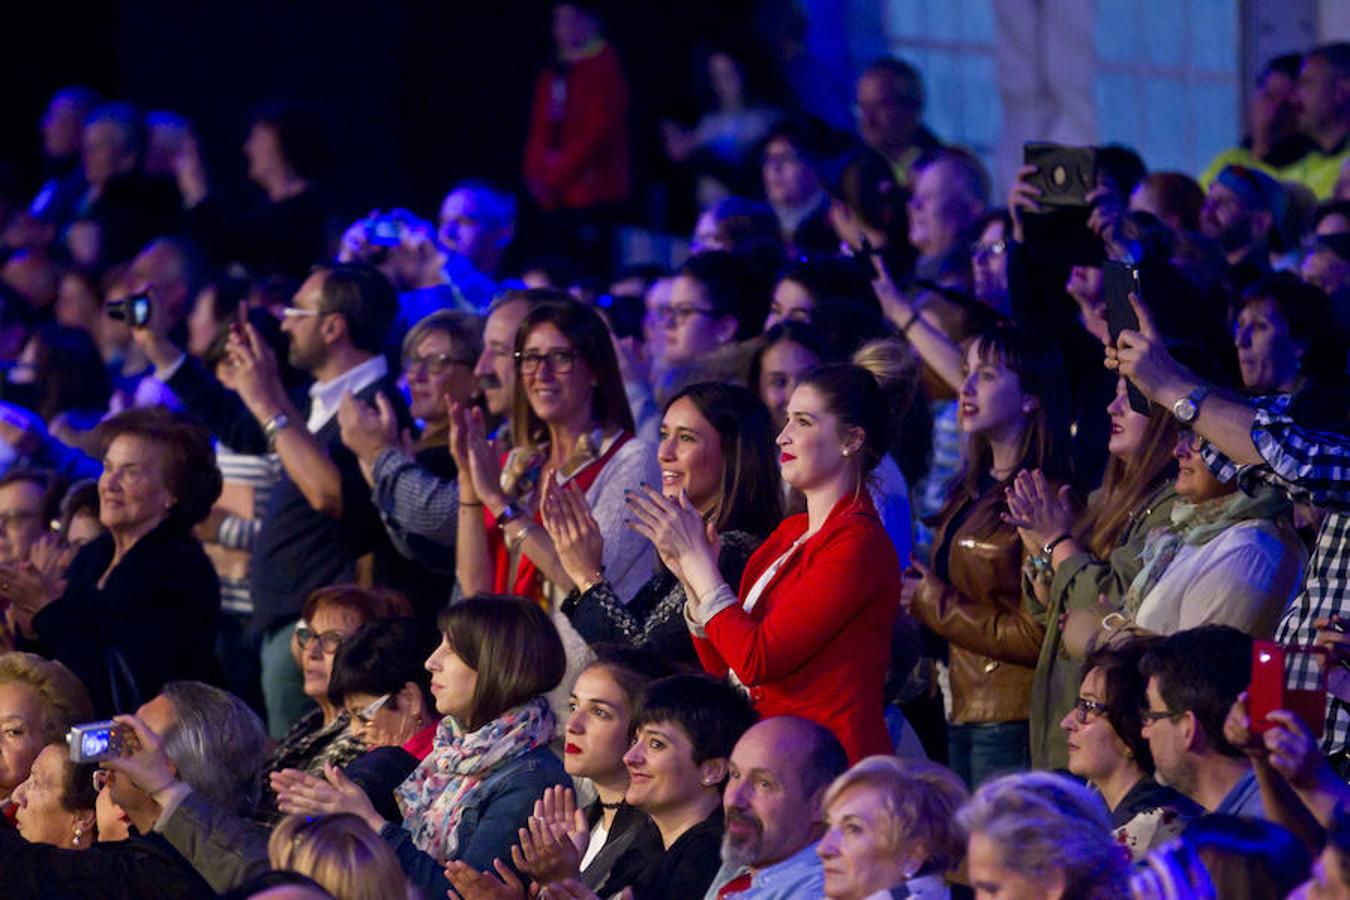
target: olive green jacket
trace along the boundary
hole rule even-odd
[[[1104,562],[1084,551],[1065,560],[1057,567],[1050,587],[1048,605],[1041,604],[1024,578],[1024,601],[1032,615],[1044,623],[1046,629],[1035,672],[1031,696],[1030,727],[1032,765],[1040,770],[1068,767],[1066,737],[1060,723],[1076,700],[1082,675],[1082,661],[1070,658],[1063,648],[1059,624],[1060,615],[1070,609],[1100,610],[1098,599],[1101,594],[1113,605],[1120,606],[1126,591],[1142,567],[1140,556],[1148,531],[1169,524],[1171,509],[1178,498],[1170,479],[1152,493],[1123,530],[1119,545]],[[1088,503],[1100,500],[1095,491]]]

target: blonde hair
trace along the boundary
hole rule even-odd
[[[391,897],[408,897],[407,882],[393,851],[362,819],[349,812],[316,817],[289,815],[277,825],[268,841],[268,854],[273,869],[294,871],[310,877],[339,900],[386,900]]]
[[[915,845],[923,846],[925,867],[938,873],[955,869],[963,854],[964,846],[963,836],[955,821],[955,814],[968,797],[965,787],[953,772],[935,763],[879,755],[865,758],[835,779],[824,793],[823,808],[827,811],[846,792],[855,788],[867,788],[878,791],[886,818],[878,827],[893,855]]]
[[[0,654],[0,684],[23,684],[38,696],[42,710],[42,735],[44,743],[60,743],[71,726],[93,719],[93,707],[86,689],[78,677],[62,663],[44,658],[35,654],[17,651]]]

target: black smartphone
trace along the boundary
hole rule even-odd
[[[1035,166],[1037,170],[1028,180],[1041,191],[1037,201],[1040,205],[1050,207],[1088,207],[1087,195],[1097,187],[1097,150],[1093,147],[1072,146],[1041,142],[1032,142],[1024,144],[1024,163]]]
[[[1131,292],[1141,298],[1145,296],[1141,285],[1140,270],[1137,265],[1108,260],[1103,263],[1103,285],[1106,302],[1106,316],[1111,346],[1115,346],[1122,330],[1139,330],[1138,318],[1129,300]],[[1131,409],[1143,415],[1149,415],[1150,402],[1133,383],[1127,380],[1127,394]]]

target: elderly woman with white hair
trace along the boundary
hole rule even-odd
[[[1114,841],[1105,804],[1086,787],[1065,777],[1044,772],[1030,772],[1005,776],[984,784],[957,814],[957,823],[967,832],[967,869],[977,898],[1008,897],[1033,897],[1042,900],[1124,900],[1127,896],[1128,852]]]
[[[833,781],[823,797],[828,829],[816,847],[825,871],[825,896],[831,900],[876,900],[903,897],[919,900],[947,900],[952,896],[946,875],[958,866],[964,849],[962,836],[955,822],[956,811],[967,798],[965,786],[953,772],[937,764],[882,756],[867,757]]]

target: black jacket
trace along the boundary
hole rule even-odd
[[[216,572],[197,539],[181,524],[170,518],[140,539],[109,574],[103,588],[97,585],[115,554],[112,536],[105,534],[80,549],[68,571],[65,593],[35,616],[36,651],[65,663],[84,682],[99,716],[131,711],[160,692],[166,681],[188,679],[220,683],[220,673],[214,648],[220,604],[220,590]],[[126,669],[115,675],[123,661]]]
[[[342,516],[334,518],[315,510],[284,470],[271,495],[252,556],[251,585],[257,623],[266,629],[297,619],[306,596],[316,588],[354,580],[357,559],[373,552],[377,571],[394,550],[386,534],[355,456],[342,444],[336,415],[313,436],[326,450],[341,474]],[[203,420],[218,438],[237,452],[258,454],[268,452],[262,429],[235,394],[217,383],[194,359],[186,359],[166,383],[192,414]],[[402,430],[413,425],[395,381],[388,374],[355,394],[356,398],[370,402],[377,393],[384,394],[396,412]],[[307,394],[294,398],[302,420],[291,426],[304,428],[311,401]]]
[[[67,850],[44,844],[29,843],[12,828],[0,827],[0,894],[8,900],[129,900],[192,900],[217,897],[215,893],[194,869],[158,834],[134,835],[125,841],[96,844],[86,850]]]

